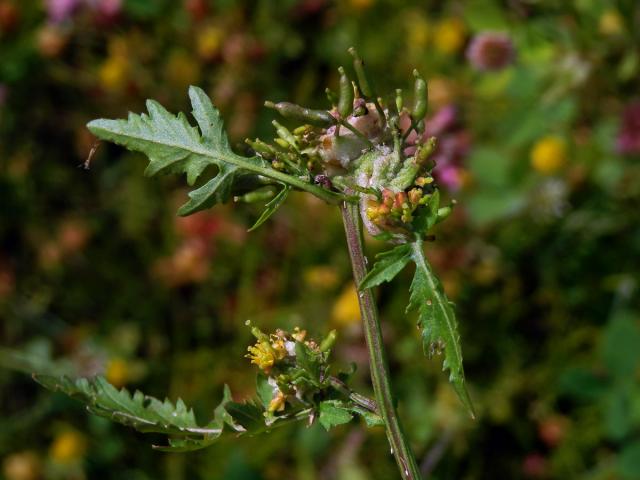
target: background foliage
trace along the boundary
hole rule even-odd
[[[337,362],[357,364],[356,383],[367,390],[366,357],[339,215],[315,199],[297,193],[266,225],[247,235],[261,207],[237,203],[181,219],[174,214],[187,197],[176,178],[144,179],[142,157],[103,144],[88,170],[80,168],[94,142],[84,125],[94,117],[123,117],[128,110],[141,112],[146,98],[155,98],[173,111],[187,110],[187,85],[204,87],[224,114],[232,143],[241,152],[244,136],[269,135],[273,113],[260,107],[265,98],[322,106],[324,85],[337,83],[336,65],[349,63],[347,48],[355,44],[375,75],[380,92],[407,83],[415,66],[430,79],[431,132],[439,136],[439,180],[460,203],[427,252],[458,309],[468,383],[479,417],[470,422],[438,365],[423,359],[414,317],[404,317],[412,271],[380,289],[379,296],[401,412],[424,468],[438,478],[640,478],[640,307],[638,291],[640,268],[640,8],[634,0],[475,0],[455,2],[378,0],[217,0],[156,1],[132,0],[0,0],[0,365],[0,440],[1,476],[7,480],[54,479],[388,479],[397,474],[383,431],[354,424],[325,432],[320,425],[286,427],[265,436],[223,440],[207,450],[186,456],[152,451],[147,438],[84,412],[79,404],[44,390],[18,369],[106,375],[111,383],[194,404],[198,418],[209,418],[228,383],[238,400],[254,395],[253,368],[242,357],[252,335],[242,324],[248,318],[265,331],[301,325],[319,338],[330,328],[338,328]],[[486,31],[506,32],[516,54],[512,65],[487,71],[468,46]],[[369,242],[372,255],[382,246]]]

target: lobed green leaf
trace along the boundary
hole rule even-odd
[[[385,282],[389,282],[404,268],[411,259],[411,248],[410,244],[401,244],[388,251],[380,253],[376,256],[376,262],[372,268],[359,285],[359,291],[377,286]]]
[[[319,423],[327,430],[335,426],[347,423],[353,419],[353,415],[348,407],[338,400],[327,400],[320,403],[319,408]]]
[[[406,310],[417,310],[419,314],[418,324],[422,331],[422,340],[425,353],[430,357],[444,353],[443,368],[450,371],[450,380],[458,396],[469,412],[471,416],[475,416],[472,404],[465,383],[462,354],[457,322],[453,308],[436,276],[432,272],[431,268],[424,255],[422,240],[416,240],[411,245],[413,259],[416,264],[416,271],[410,289],[410,302]]]

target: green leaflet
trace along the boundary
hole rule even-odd
[[[179,215],[188,215],[195,212],[226,201],[230,198],[233,185],[239,176],[251,174],[250,170],[242,168],[238,163],[257,166],[263,166],[259,157],[249,158],[241,157],[232,152],[218,111],[200,88],[191,86],[189,92],[194,116],[201,130],[191,126],[184,114],[173,115],[158,103],[152,100],[147,101],[148,114],[139,115],[130,113],[127,120],[94,120],[87,125],[93,134],[102,139],[112,141],[129,149],[143,153],[149,158],[149,164],[145,172],[149,176],[162,172],[186,173],[189,186],[193,184],[208,165],[215,165],[219,168],[216,176],[204,185],[190,193],[190,201],[179,209]]]
[[[346,406],[341,402],[337,400],[327,400],[320,403],[319,408],[319,423],[327,430],[335,426],[347,423],[352,420],[353,416],[349,407]]]
[[[48,389],[62,392],[87,405],[88,410],[92,413],[133,428],[144,433],[160,433],[171,435],[166,446],[153,446],[157,450],[183,452],[204,448],[214,443],[227,429],[238,434],[253,434],[262,432],[265,428],[263,409],[252,403],[233,403],[229,388],[225,384],[223,400],[215,410],[214,419],[203,427],[197,423],[192,409],[187,408],[181,398],[174,404],[167,399],[161,401],[137,391],[133,395],[125,389],[118,390],[101,377],[72,379],[66,376],[58,377],[35,374],[34,379]],[[287,418],[276,422],[271,428],[284,424]]]
[[[359,289],[362,290],[377,286],[384,282],[389,282],[404,268],[411,259],[411,244],[401,244],[388,251],[380,253],[376,256],[376,262],[372,268],[359,285]]]
[[[180,398],[175,404],[166,399],[163,402],[155,398],[147,396],[138,391],[132,395],[125,389],[119,390],[110,384],[102,377],[72,379],[66,376],[58,377],[35,374],[34,379],[48,389],[55,391],[60,391],[86,404],[89,410],[93,413],[134,428],[145,433],[152,432],[176,435],[184,435],[195,434],[204,436],[219,435],[221,431],[221,425],[211,425],[206,428],[202,428],[197,424],[192,410],[187,408]]]
[[[252,227],[248,231],[250,232],[256,229],[260,226],[273,215],[278,208],[282,205],[290,193],[291,187],[287,185],[283,185],[283,187],[274,198],[265,205],[265,209],[261,215]]]
[[[473,407],[465,383],[462,354],[457,323],[452,305],[447,298],[440,283],[433,273],[424,255],[422,241],[418,239],[411,244],[412,258],[416,264],[415,275],[410,288],[410,302],[406,310],[416,309],[419,313],[419,325],[422,330],[423,348],[429,357],[444,352],[443,369],[450,369],[450,380],[456,392],[472,417],[475,417]]]
[[[102,119],[91,121],[87,126],[92,133],[101,139],[114,142],[131,150],[143,153],[150,159],[145,173],[150,176],[163,172],[186,173],[188,185],[193,185],[207,167],[213,165],[218,168],[216,175],[202,186],[189,193],[190,200],[179,209],[179,214],[185,216],[229,200],[238,184],[248,184],[259,175],[312,193],[328,202],[338,202],[336,195],[299,178],[272,169],[259,157],[245,157],[235,154],[231,149],[219,113],[202,89],[192,86],[189,91],[193,115],[200,129],[191,126],[183,113],[174,116],[154,100],[147,100],[148,115],[130,113],[127,120]]]

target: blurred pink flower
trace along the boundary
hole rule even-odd
[[[446,186],[449,190],[454,191],[458,191],[462,187],[463,181],[463,176],[462,172],[460,168],[452,165],[445,165],[438,168],[434,173],[436,177],[438,183]]]
[[[483,32],[475,36],[471,42],[467,50],[466,55],[471,64],[477,69],[483,71],[493,71],[502,69],[514,61],[515,51],[511,38],[507,34],[494,32]]]
[[[628,105],[625,109],[622,115],[622,120],[616,141],[616,149],[619,153],[626,154],[635,154],[640,153],[640,101],[636,101]]]
[[[94,2],[94,9],[100,14],[109,17],[114,17],[120,13],[122,6],[122,0],[99,0],[96,2]]]
[[[425,125],[425,134],[427,137],[432,136],[438,136],[448,130],[452,129],[456,124],[458,120],[458,109],[453,105],[446,105],[437,111],[434,116],[429,119],[428,120]]]
[[[81,3],[81,0],[45,0],[45,6],[50,20],[54,22],[63,22],[71,16]]]
[[[435,112],[433,116],[425,119],[425,131],[420,140],[423,142],[434,135],[437,139],[436,148],[431,158],[436,165],[433,173],[437,181],[453,190],[458,190],[463,186],[465,170],[463,164],[471,145],[471,138],[469,133],[460,123],[459,109],[454,105],[446,105]],[[400,117],[400,126],[403,131],[410,127],[410,121],[408,114]],[[416,142],[417,138],[416,131],[412,131],[407,140],[409,144]],[[404,149],[405,155],[413,155],[417,147],[410,146]]]

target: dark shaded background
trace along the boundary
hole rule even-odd
[[[431,123],[440,140],[437,169],[447,194],[460,202],[452,219],[443,224],[428,253],[459,313],[468,383],[480,418],[468,420],[439,365],[423,357],[413,317],[404,315],[410,271],[379,290],[379,297],[401,413],[423,467],[439,479],[529,478],[640,479],[640,339],[638,281],[640,274],[640,8],[634,0],[483,0],[452,2],[381,0],[219,0],[0,0],[0,366],[0,441],[1,477],[10,480],[61,479],[391,479],[398,475],[383,432],[354,423],[327,433],[319,427],[292,427],[254,438],[227,439],[200,453],[173,456],[150,450],[153,439],[87,414],[78,403],[40,389],[25,373],[41,365],[105,374],[112,383],[174,399],[181,395],[204,419],[219,400],[225,382],[239,399],[252,395],[254,370],[243,356],[251,335],[243,322],[249,318],[265,330],[301,325],[320,338],[330,327],[339,330],[338,364],[357,363],[356,385],[369,390],[366,356],[338,213],[312,198],[298,194],[257,232],[245,233],[260,212],[259,206],[234,203],[181,220],[174,211],[186,199],[183,178],[144,179],[144,159],[111,145],[102,145],[87,171],[81,167],[94,141],[83,125],[95,117],[120,117],[143,108],[144,98],[155,98],[172,110],[188,110],[186,86],[202,85],[223,112],[231,139],[241,152],[244,136],[271,138],[272,112],[261,108],[263,100],[290,100],[316,107],[325,105],[323,87],[337,85],[336,66],[348,63],[347,47],[357,45],[382,91],[411,87],[411,71],[415,66],[430,79]],[[472,41],[490,30],[506,33],[516,52],[513,64],[489,72],[477,68],[483,59],[465,55]],[[371,253],[383,247],[371,242]]]

